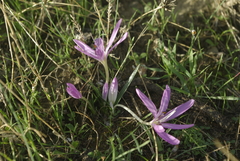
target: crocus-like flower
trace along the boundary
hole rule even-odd
[[[107,59],[108,54],[123,41],[126,39],[128,34],[126,33],[120,38],[116,44],[112,46],[113,43],[115,39],[117,34],[120,27],[120,25],[122,21],[122,19],[120,19],[117,23],[113,31],[109,41],[106,48],[104,47],[104,43],[102,38],[98,38],[94,41],[96,49],[95,50],[90,47],[83,42],[79,40],[75,39],[73,40],[76,44],[75,48],[79,51],[90,57],[91,57],[103,63],[105,63],[105,62]]]
[[[91,57],[99,61],[103,64],[105,70],[106,76],[106,81],[103,87],[102,92],[102,97],[105,101],[107,99],[108,89],[109,78],[109,74],[107,60],[108,54],[123,41],[127,38],[128,33],[126,33],[112,46],[113,43],[119,30],[122,19],[120,19],[113,30],[112,34],[106,48],[104,47],[104,43],[102,38],[99,38],[95,39],[94,43],[96,48],[95,49],[95,50],[90,47],[83,42],[79,40],[75,39],[73,40],[76,44],[75,48],[79,51],[90,57]]]
[[[67,83],[67,87],[66,90],[69,95],[76,99],[78,99],[82,98],[82,94],[78,91],[74,85],[70,83]]]
[[[118,82],[116,76],[112,81],[112,83],[111,83],[108,95],[108,99],[111,107],[113,108],[113,104],[115,103],[117,97],[118,89]]]
[[[184,125],[175,124],[167,123],[166,122],[177,117],[182,114],[186,111],[191,107],[193,106],[194,102],[193,98],[187,102],[182,104],[166,113],[165,112],[169,104],[171,91],[168,85],[166,85],[166,89],[164,91],[161,102],[159,110],[157,110],[157,109],[153,102],[144,94],[138,89],[136,89],[136,91],[139,97],[147,108],[153,114],[154,118],[151,122],[151,125],[154,129],[157,134],[164,140],[169,143],[173,145],[177,145],[181,142],[178,139],[171,135],[165,132],[165,128],[174,129],[185,129],[194,126],[194,124]]]

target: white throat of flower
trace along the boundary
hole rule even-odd
[[[173,110],[169,113],[166,115],[165,116],[161,114],[161,116],[157,118],[155,118],[151,121],[151,125],[152,124],[160,125],[162,123],[167,122],[165,121],[169,119],[169,117],[171,117],[174,113],[175,115],[176,109],[175,109]]]

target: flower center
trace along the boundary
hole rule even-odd
[[[151,121],[151,124],[160,125],[161,125],[160,121],[155,119]]]

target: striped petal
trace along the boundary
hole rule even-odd
[[[175,118],[187,111],[189,108],[193,106],[194,102],[194,100],[192,99],[187,102],[182,104],[168,112],[165,116],[158,121],[162,122],[165,122]],[[171,116],[168,115],[171,113]],[[167,120],[165,117],[168,117]],[[163,120],[165,121],[162,121]]]

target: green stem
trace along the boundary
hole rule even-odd
[[[150,124],[152,123],[144,121],[139,118],[136,114],[127,107],[123,105],[119,104],[118,104],[113,107],[117,107],[117,106],[122,108],[128,112],[137,120],[142,124],[148,125],[152,125]]]
[[[106,77],[106,83],[110,82],[109,81],[109,70],[107,62],[107,60],[103,60],[105,61],[102,61],[103,66],[104,66]]]

